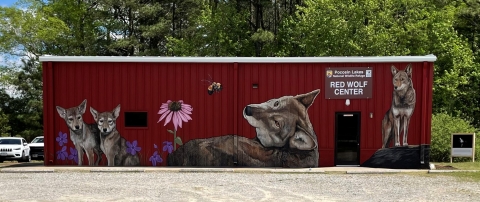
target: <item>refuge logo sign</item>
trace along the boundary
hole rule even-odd
[[[325,74],[325,99],[365,99],[372,98],[373,76],[373,71],[371,67],[334,67],[330,68],[327,68]]]

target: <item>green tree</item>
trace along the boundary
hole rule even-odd
[[[458,4],[459,9],[456,13],[455,28],[460,36],[467,38],[469,48],[472,50],[474,56],[475,66],[475,71],[470,72],[469,80],[463,87],[462,96],[458,99],[456,103],[452,104],[455,108],[454,114],[470,117],[473,124],[480,129],[480,92],[480,71],[480,40],[480,2],[475,0],[460,0]]]
[[[25,10],[13,7],[0,7],[0,32],[2,36],[0,39],[0,53],[5,53],[22,57],[29,57],[34,58],[46,54],[56,54],[60,53],[56,50],[67,47],[59,47],[57,42],[67,35],[68,29],[65,23],[51,14],[50,8],[43,5],[32,0],[33,1]]]
[[[5,68],[0,66],[0,119],[0,136],[10,136],[10,132],[11,128],[9,122],[9,118],[8,114],[5,114],[4,109],[9,107],[8,106],[8,102],[10,99],[10,95],[8,95],[6,91],[10,85],[10,77],[11,73],[10,69]]]
[[[459,9],[456,13],[455,28],[461,36],[465,37],[468,41],[468,45],[474,54],[476,58],[475,60],[478,62],[480,61],[480,40],[479,42],[480,36],[480,2],[476,0],[460,0],[458,4]]]
[[[168,38],[169,42],[168,46],[174,55],[183,56],[250,56],[253,54],[252,45],[249,40],[250,36],[249,26],[246,20],[248,15],[247,13],[237,9],[234,4],[223,2],[225,3],[217,3],[213,5],[205,4],[202,6],[204,7],[200,17],[196,21],[196,28],[192,30],[190,37],[179,38],[171,37]]]
[[[451,143],[451,133],[479,133],[469,122],[458,117],[454,117],[444,113],[440,113],[432,115],[432,125],[430,161],[435,162],[445,162],[450,161]],[[470,160],[472,159],[456,158],[455,157],[455,161],[463,161]],[[477,149],[475,156],[480,159],[480,150]],[[478,149],[480,146],[480,142],[478,140],[476,146]],[[479,136],[477,134],[477,140]]]
[[[108,50],[107,47],[111,42],[109,36],[109,34],[105,28],[106,21],[103,21],[106,12],[99,11],[99,8],[103,6],[95,0],[78,0],[74,1],[70,0],[49,0],[49,2],[35,8],[37,12],[56,20],[51,22],[59,25],[56,26],[61,26],[61,35],[57,35],[55,43],[48,43],[47,54],[58,55],[112,55],[113,53]]]
[[[23,59],[21,66],[21,71],[16,72],[14,76],[13,83],[15,87],[15,97],[11,98],[4,95],[3,97],[4,109],[3,108],[4,113],[8,115],[11,129],[11,134],[15,136],[21,136],[27,139],[31,139],[39,135],[43,135],[43,122],[42,81],[42,69],[40,64],[34,59]]]
[[[1,137],[6,136],[10,136],[10,128],[8,116],[3,112],[2,108],[0,108],[0,135]]]
[[[42,84],[41,67],[38,62],[38,56],[46,54],[59,53],[58,40],[68,32],[68,28],[61,20],[50,14],[50,8],[45,6],[39,1],[25,1],[27,10],[13,7],[0,7],[0,16],[3,20],[0,21],[0,53],[13,55],[22,59],[21,65],[9,64],[2,70],[2,101],[2,113],[8,117],[8,130],[12,136],[21,136],[27,139],[43,134],[43,124],[42,120],[43,114],[42,107]],[[7,88],[13,93],[13,97],[6,93]]]
[[[128,56],[139,55],[147,55],[151,56],[162,55],[172,55],[167,46],[167,38],[183,39],[190,36],[191,31],[194,29],[195,21],[200,14],[203,0],[156,0],[148,1],[126,0],[98,0],[97,12],[102,13],[100,21],[104,23],[101,27],[107,34],[107,47],[110,52],[115,55],[124,55]]]
[[[455,115],[462,114],[471,118],[479,116],[478,110],[479,66],[474,63],[474,56],[465,39],[458,35],[455,29],[456,14],[460,9],[456,2],[444,2],[440,4],[434,4],[430,1],[406,0],[395,1],[391,0],[381,1],[367,0],[363,1],[337,0],[326,0],[322,1],[310,0],[304,0],[304,6],[299,7],[296,16],[285,21],[279,35],[283,45],[278,51],[278,55],[283,56],[386,56],[409,55],[423,55],[434,54],[439,59],[435,62],[434,81],[434,98],[433,107],[435,112],[447,112]]]

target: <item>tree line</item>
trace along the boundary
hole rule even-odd
[[[18,135],[29,138],[42,134],[42,84],[41,67],[37,58],[42,55],[83,56],[203,56],[273,57],[286,56],[295,57],[318,56],[390,56],[435,54],[438,59],[435,63],[433,113],[444,113],[467,120],[476,128],[480,128],[480,60],[479,55],[480,3],[476,0],[185,0],[20,0],[17,5],[10,7],[0,7],[0,53],[21,57],[21,63],[8,64],[1,68],[0,111],[0,134],[5,135]]]

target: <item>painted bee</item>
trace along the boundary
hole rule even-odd
[[[222,89],[223,88],[221,84],[216,82],[212,82],[210,86],[209,84],[207,91],[209,95],[211,95],[216,92],[220,92]]]
[[[221,83],[213,81],[211,76],[209,74],[210,80],[202,80],[208,82],[209,86],[208,85],[207,92],[210,96],[211,95],[214,93],[216,93],[220,92],[223,88],[223,85],[222,87]]]

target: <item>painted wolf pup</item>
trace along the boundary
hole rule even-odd
[[[109,112],[105,112],[99,113],[92,107],[90,107],[90,111],[92,114],[94,119],[98,125],[98,129],[100,130],[100,146],[102,150],[105,154],[108,162],[108,166],[135,166],[140,164],[138,153],[134,155],[128,153],[127,150],[126,140],[119,133],[116,128],[116,120],[119,116],[120,110],[120,103],[113,111]]]
[[[81,166],[82,164],[84,152],[85,152],[90,166],[94,165],[98,165],[102,158],[102,151],[100,148],[100,140],[99,131],[95,124],[88,124],[83,121],[83,115],[85,112],[87,100],[85,99],[79,106],[66,109],[59,106],[55,106],[60,117],[64,119],[69,129],[70,133],[70,138],[75,146],[77,151],[78,159],[78,165]],[[94,164],[94,152],[97,156],[97,159]]]
[[[408,64],[405,70],[398,70],[395,66],[391,65],[391,70],[393,77],[392,81],[394,86],[392,98],[392,103],[390,109],[386,113],[382,122],[382,139],[383,141],[382,148],[388,147],[390,143],[392,138],[395,137],[395,145],[396,147],[400,146],[400,134],[403,130],[403,146],[408,146],[407,142],[409,122],[412,115],[414,111],[416,101],[416,97],[415,90],[413,87],[412,76],[412,68],[411,64]]]

